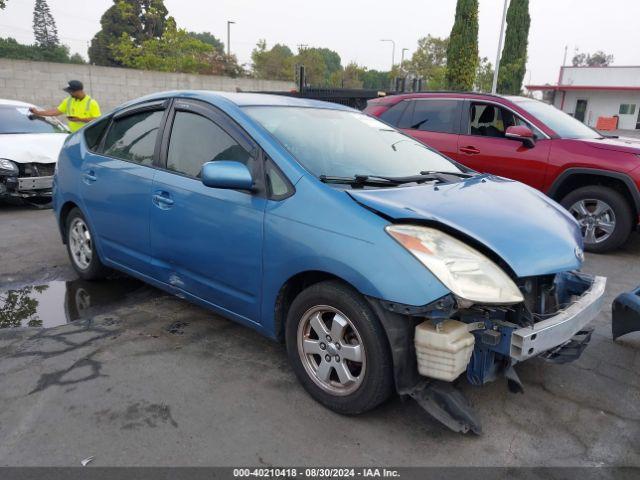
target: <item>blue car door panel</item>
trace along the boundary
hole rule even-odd
[[[80,188],[86,212],[98,236],[97,241],[106,262],[116,264],[146,275],[150,273],[150,257],[149,222],[150,204],[149,199],[156,170],[152,166],[160,142],[159,133],[164,113],[163,104],[155,102],[142,108],[127,112],[114,118],[107,132],[99,153],[88,152],[82,164]]]
[[[258,322],[262,273],[263,220],[266,201],[263,196],[254,192],[206,187],[199,178],[202,165],[208,161],[229,160],[245,163],[253,171],[260,171],[258,149],[231,128],[222,114],[195,102],[180,101],[176,103],[168,121],[162,144],[160,167],[156,172],[150,194],[151,215],[150,232],[155,277],[160,281],[171,286],[177,291],[183,291],[221,309],[251,321]]]

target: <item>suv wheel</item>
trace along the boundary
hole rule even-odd
[[[632,229],[632,211],[626,199],[616,190],[606,187],[593,185],[580,188],[572,192],[563,198],[561,203],[576,219],[580,225],[584,240],[585,250],[598,253],[609,251],[621,246],[628,238]]]
[[[299,380],[314,399],[336,412],[344,414],[358,414],[374,408],[391,396],[393,385],[393,370],[387,337],[378,319],[365,300],[358,292],[336,281],[328,281],[313,285],[299,294],[293,302],[287,316],[286,333],[286,343],[289,360]]]
[[[91,280],[103,278],[108,274],[108,269],[104,266],[100,260],[95,246],[94,237],[82,213],[78,208],[74,208],[67,217],[66,224],[67,251],[73,267],[80,277],[86,280]]]

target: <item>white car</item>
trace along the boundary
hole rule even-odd
[[[50,202],[52,183],[55,166],[61,147],[69,132],[66,126],[54,117],[36,117],[30,114],[29,108],[35,106],[24,102],[0,99],[0,201],[16,200],[30,203],[39,204]]]

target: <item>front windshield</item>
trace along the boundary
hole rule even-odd
[[[31,115],[27,107],[0,105],[0,134],[51,133],[69,133],[64,125],[55,118],[47,117],[36,117]]]
[[[359,175],[397,177],[417,175],[421,172],[430,171],[458,173],[462,171],[443,156],[427,148],[415,140],[400,133],[382,122],[357,112],[315,108],[270,106],[256,106],[243,108],[249,115],[264,126],[307,170],[317,176],[338,177],[351,177]]]
[[[601,138],[599,134],[578,120],[553,106],[536,100],[526,99],[516,100],[515,103],[554,131],[558,135],[562,138],[572,139],[591,138]]]

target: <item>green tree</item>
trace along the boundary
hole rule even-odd
[[[363,88],[364,82],[364,77],[366,73],[366,68],[361,67],[354,62],[350,62],[346,67],[332,73],[330,79],[330,86],[341,88],[352,88],[356,89]]]
[[[423,78],[424,85],[427,89],[434,90],[440,90],[446,88],[446,73],[447,53],[449,38],[441,38],[428,35],[418,40],[418,47],[405,67],[406,70],[418,76]]]
[[[573,67],[574,66],[605,67],[610,65],[614,60],[614,56],[606,53],[602,51],[598,51],[592,54],[584,53],[580,53],[576,50],[575,54],[572,60]]]
[[[293,63],[294,55],[290,48],[285,45],[279,44],[274,45],[271,49],[267,50],[267,45],[266,40],[262,39],[258,41],[251,55],[253,65],[252,66],[253,74],[256,78],[293,81],[294,76]]]
[[[4,58],[39,61],[48,61],[62,63],[84,63],[84,59],[78,55],[69,56],[69,48],[65,45],[61,45],[50,47],[41,47],[37,45],[27,45],[21,44],[12,38],[0,38],[0,58]]]
[[[305,71],[306,83],[311,86],[318,87],[326,86],[329,82],[330,74],[325,59],[325,55],[320,49],[314,48],[304,48],[299,51],[294,60],[295,65],[304,65]]]
[[[390,73],[373,69],[371,70],[367,70],[363,73],[362,78],[363,84],[363,88],[368,89],[381,90],[385,90],[389,89],[390,85]]]
[[[101,28],[92,39],[89,51],[90,62],[97,65],[116,66],[123,65],[114,56],[112,50],[115,45],[120,45],[124,34],[133,46],[138,46],[145,40],[160,38],[163,34],[167,21],[167,10],[162,0],[113,0],[114,4],[104,12],[100,20]]]
[[[209,32],[202,32],[198,33],[194,32],[189,32],[190,36],[210,45],[220,54],[224,54],[224,43],[219,39],[215,36]]]
[[[451,32],[447,52],[447,60],[446,77],[448,88],[455,90],[471,90],[475,79],[478,60],[478,0],[457,0],[455,19]]]
[[[504,46],[502,53],[498,78],[498,90],[500,93],[516,95],[521,93],[522,89],[522,84],[526,69],[528,38],[530,23],[530,17],[528,9],[529,5],[529,0],[511,0],[507,11],[507,15],[506,19],[507,23]]]
[[[492,88],[493,79],[494,71],[493,67],[491,63],[487,57],[481,57],[479,60],[477,69],[476,73],[476,77],[474,85],[474,90],[482,92],[490,92]]]
[[[56,47],[60,45],[55,21],[46,0],[36,0],[35,2],[33,14],[33,29],[36,45],[47,48],[52,47]]]
[[[212,46],[193,37],[185,29],[178,29],[174,20],[170,18],[166,25],[163,35],[159,38],[152,38],[145,40],[138,46],[132,43],[127,35],[123,33],[119,43],[112,45],[113,58],[123,66],[140,69],[173,72],[200,73],[219,73],[223,68],[223,61]]]
[[[6,1],[8,0],[0,0],[0,9],[4,9],[6,6]]]

